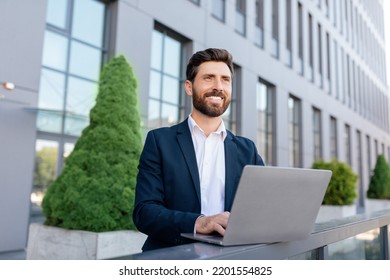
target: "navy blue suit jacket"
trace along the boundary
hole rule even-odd
[[[189,240],[180,237],[180,233],[193,232],[195,221],[201,213],[200,181],[195,152],[187,119],[180,124],[170,127],[156,129],[149,132],[139,162],[133,218],[138,230],[149,236],[143,247],[143,251],[187,243]],[[225,150],[225,211],[230,211],[242,170],[245,165],[265,165],[252,141],[244,137],[234,136],[229,130],[224,142]]]

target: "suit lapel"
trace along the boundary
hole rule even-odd
[[[195,187],[196,192],[199,205],[201,205],[200,184],[199,174],[196,157],[193,144],[192,139],[188,125],[188,121],[187,119],[178,125],[177,133],[177,137],[180,148],[183,154],[185,159],[192,178],[193,183]]]
[[[232,135],[228,132],[227,136],[224,141],[225,149],[225,211],[230,211],[231,209],[235,193],[235,189],[237,174],[237,165],[235,164],[237,161],[237,149],[236,144],[232,140]]]

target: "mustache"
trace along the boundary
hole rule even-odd
[[[213,96],[224,98],[225,96],[223,92],[224,91],[214,90],[211,92],[209,92],[204,95],[205,98]]]

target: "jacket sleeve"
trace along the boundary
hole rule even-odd
[[[196,212],[172,210],[176,208],[169,209],[170,205],[166,192],[168,189],[172,190],[171,186],[167,187],[164,179],[165,175],[163,157],[161,153],[161,148],[156,139],[156,135],[152,131],[148,133],[138,167],[139,171],[137,178],[133,219],[138,230],[146,234],[150,238],[174,245],[183,243],[183,238],[180,237],[180,234],[186,232],[193,232],[195,221],[200,214]]]

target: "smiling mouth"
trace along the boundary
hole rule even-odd
[[[222,100],[225,99],[221,96],[207,96],[207,98],[214,100]]]

